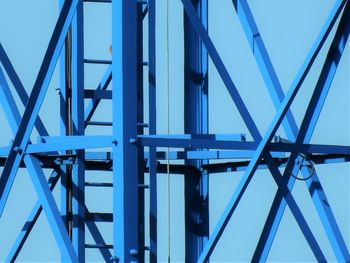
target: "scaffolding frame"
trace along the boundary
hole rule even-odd
[[[316,259],[322,262],[328,261],[291,192],[297,177],[291,176],[301,171],[319,217],[337,260],[341,262],[350,262],[349,252],[315,169],[314,164],[348,162],[350,146],[309,144],[348,39],[350,26],[349,3],[345,0],[337,0],[291,86],[285,94],[246,0],[233,0],[233,9],[237,14],[274,105],[276,113],[265,134],[260,133],[229,73],[208,33],[208,0],[180,0],[184,8],[184,47],[185,135],[163,135],[157,133],[156,84],[156,1],[118,0],[60,0],[60,13],[31,94],[27,94],[3,47],[0,42],[0,102],[15,137],[11,145],[0,148],[2,171],[0,179],[0,216],[2,214],[18,169],[23,166],[27,169],[39,198],[5,261],[14,262],[42,211],[47,217],[62,255],[62,261],[85,262],[85,249],[99,249],[105,261],[120,262],[144,262],[147,252],[151,262],[157,262],[157,174],[165,173],[167,168],[160,160],[185,160],[183,165],[170,165],[170,173],[184,174],[185,216],[185,262],[208,262],[212,253],[257,169],[268,169],[278,188],[251,261],[266,261],[284,211],[288,205]],[[208,61],[210,57],[253,139],[248,142],[244,134],[208,134]],[[84,59],[83,5],[88,2],[110,3],[112,12],[112,61]],[[232,195],[213,232],[209,234],[209,174],[226,171],[244,171],[244,175]],[[337,27],[300,128],[289,109],[330,33],[339,19]],[[46,94],[54,70],[59,59],[61,72],[60,98],[61,136],[50,136],[38,114]],[[113,213],[90,213],[85,204],[84,187],[113,187]],[[110,64],[96,90],[84,89],[84,67],[85,63]],[[102,99],[112,100],[113,119],[111,123],[90,121]],[[113,183],[85,182],[85,170],[113,171]],[[85,136],[85,128],[89,125],[112,126],[112,134],[108,136]],[[106,244],[95,222],[113,222],[113,244]],[[148,72],[148,123],[144,123],[143,75],[146,67]],[[148,15],[148,61],[144,62],[143,21]],[[6,74],[25,107],[25,113],[21,116],[6,78]],[[51,191],[61,182],[61,209],[59,210]],[[150,192],[149,225],[145,226],[145,189]],[[85,244],[85,227],[87,226],[97,244]],[[248,159],[249,160],[210,164],[209,159]],[[40,140],[34,143],[29,140],[34,127],[39,132]],[[276,131],[282,125],[288,138],[275,138]],[[186,150],[166,152],[157,151],[157,147],[182,148]],[[110,147],[111,152],[89,152],[88,149]],[[145,228],[149,226],[150,242],[145,244]],[[43,169],[53,170],[47,181]],[[145,184],[144,173],[149,173],[149,185]],[[289,157],[281,157],[280,153],[289,153]],[[283,174],[278,170],[285,166]],[[112,90],[107,89],[112,82]],[[148,126],[148,133],[143,132]]]

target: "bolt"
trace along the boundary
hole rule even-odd
[[[61,95],[61,89],[59,88],[55,88],[55,90],[56,90],[58,95]]]
[[[112,256],[110,259],[110,261],[114,263],[118,263],[119,262],[119,258],[115,256]]]
[[[131,254],[129,255],[136,256],[138,255],[138,253],[137,249],[131,249],[129,253]]]
[[[56,158],[56,160],[55,160],[57,164],[62,164],[62,159],[60,158]]]
[[[136,143],[136,139],[135,138],[131,138],[129,141],[129,143],[134,144]]]
[[[115,145],[119,144],[117,143],[119,142],[115,139],[111,142]]]
[[[73,157],[69,157],[68,160],[69,162],[74,163],[75,159]]]
[[[22,148],[18,146],[17,146],[15,147],[14,147],[13,151],[20,154],[22,153]]]

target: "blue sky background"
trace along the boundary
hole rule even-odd
[[[260,31],[285,92],[287,91],[319,32],[335,1],[303,0],[248,0]],[[256,123],[261,133],[265,132],[275,113],[273,106],[230,0],[209,0],[209,33]],[[0,39],[23,83],[29,94],[33,85],[58,15],[58,1],[36,0],[0,0]],[[170,133],[177,134],[183,133],[183,12],[180,0],[169,0],[169,73],[170,88],[167,92],[166,57],[166,0],[157,0],[157,83],[158,133],[166,134],[169,121]],[[257,171],[242,201],[212,255],[212,262],[244,262],[250,260],[276,190],[276,185],[267,171]],[[349,95],[348,88],[349,56],[347,47],[311,142],[344,145],[349,145]],[[22,168],[18,174],[4,214],[0,219],[0,261],[4,260],[23,223],[37,198],[29,176]],[[347,164],[317,165],[317,171],[345,240],[349,246],[349,168]],[[210,133],[245,133],[250,137],[212,62],[209,66]],[[108,50],[111,41],[111,18],[110,5],[85,3],[85,58],[111,59]],[[313,255],[288,208],[287,208],[268,259],[275,262],[287,261],[300,262],[315,261]],[[18,259],[25,262],[59,261],[59,252],[47,221],[43,214],[38,221]],[[171,229],[170,233],[171,261],[184,261],[183,176],[174,174],[170,178]],[[212,230],[232,193],[241,178],[242,173],[223,173],[210,176],[210,226]],[[304,183],[297,182],[293,191],[294,196],[298,202],[328,259],[336,261]],[[59,87],[59,71],[57,67],[40,114],[50,134],[59,135],[59,98],[55,89]],[[166,260],[167,254],[168,225],[167,202],[167,175],[158,175],[159,218],[158,231],[160,260]],[[327,50],[324,47],[291,108],[299,126]],[[86,203],[91,211],[107,212],[112,210],[112,193],[110,189],[96,189],[86,188]],[[85,78],[86,88],[94,88],[100,80],[106,66],[86,65]],[[0,146],[6,146],[13,137],[2,109],[0,109]],[[103,102],[96,113],[95,120],[111,120],[111,102]],[[87,181],[111,181],[110,173],[86,172]],[[100,223],[99,226],[108,243],[112,242],[111,223]],[[99,253],[93,250],[86,250],[88,261],[102,261]],[[111,134],[111,129],[89,128],[87,134]],[[54,193],[59,205],[59,190]],[[166,103],[168,94],[171,99],[169,108]],[[88,233],[86,243],[93,243]],[[285,136],[281,128],[277,134]],[[34,142],[37,135],[34,131],[32,138]],[[20,106],[21,113],[25,107]],[[330,46],[328,40],[325,47]]]

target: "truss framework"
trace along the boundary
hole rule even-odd
[[[233,9],[237,13],[276,110],[276,114],[265,135],[260,133],[207,31],[208,17],[208,0],[181,0],[184,8],[185,60],[185,135],[165,135],[157,134],[156,112],[156,1],[104,0],[61,0],[61,11],[32,91],[29,97],[0,42],[0,101],[15,138],[11,145],[0,148],[3,171],[0,178],[0,216],[3,211],[19,167],[26,167],[39,198],[5,261],[14,262],[42,211],[47,216],[64,261],[85,262],[85,249],[98,248],[106,261],[122,262],[145,261],[145,253],[149,253],[151,262],[157,262],[157,175],[166,172],[166,166],[158,161],[168,159],[185,161],[184,165],[170,165],[170,172],[185,174],[185,238],[186,262],[207,262],[239,203],[257,169],[268,169],[278,188],[252,259],[254,261],[266,261],[284,211],[288,205],[316,259],[323,262],[327,260],[291,192],[296,179],[291,175],[301,171],[313,202],[337,260],[341,262],[350,262],[349,253],[315,169],[309,164],[347,162],[350,151],[350,146],[309,144],[348,39],[350,25],[348,0],[337,0],[316,40],[287,93],[284,93],[252,13],[246,0],[233,0]],[[209,56],[217,70],[253,139],[248,142],[243,134],[208,134],[208,60]],[[83,5],[88,2],[111,3],[113,28],[112,39],[113,48],[112,61],[84,59],[83,44]],[[232,195],[213,232],[209,234],[209,174],[224,171],[244,171],[244,175]],[[299,129],[290,110],[291,105],[337,20],[339,22],[303,120]],[[61,69],[60,107],[61,111],[61,136],[50,136],[38,114],[46,94],[55,67],[60,57]],[[85,204],[84,187],[113,187],[113,213],[90,213]],[[84,67],[86,63],[110,64],[96,90],[84,90]],[[112,100],[113,110],[113,119],[112,123],[90,121],[102,99]],[[85,182],[85,170],[108,170],[113,172],[113,183]],[[85,136],[85,128],[89,125],[112,126],[114,132],[109,136]],[[150,204],[149,215],[150,243],[145,245],[144,194],[145,189],[150,190]],[[144,124],[143,70],[147,65],[148,71],[149,122]],[[113,244],[106,244],[95,222],[113,222]],[[143,62],[143,18],[148,15],[148,62]],[[11,81],[22,102],[27,107],[21,116],[6,79],[5,73]],[[57,205],[51,192],[61,182],[61,210]],[[209,159],[237,159],[249,159],[229,163],[209,164]],[[85,226],[91,233],[97,244],[85,244]],[[282,125],[288,138],[274,140],[276,131]],[[41,140],[35,144],[29,140],[34,128],[39,132]],[[160,152],[156,147],[184,148],[184,151]],[[88,152],[89,148],[110,148],[111,152]],[[145,185],[144,173],[150,173],[149,185]],[[47,181],[43,169],[53,170]],[[111,82],[113,90],[106,90]],[[283,175],[278,167],[285,167]],[[89,104],[84,104],[85,99],[90,99]],[[284,157],[283,153],[290,153],[289,157]],[[145,126],[150,132],[144,134]]]

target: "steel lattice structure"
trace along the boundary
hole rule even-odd
[[[336,162],[347,162],[350,151],[349,146],[309,144],[347,42],[350,28],[349,3],[345,0],[337,0],[303,64],[285,95],[249,6],[246,0],[233,0],[233,9],[237,14],[276,110],[275,115],[265,134],[260,133],[253,119],[207,31],[208,19],[208,0],[181,0],[184,8],[184,77],[185,135],[163,135],[157,133],[156,88],[156,1],[118,0],[61,0],[61,10],[38,75],[29,97],[4,49],[0,43],[0,101],[15,137],[11,145],[0,148],[3,169],[0,180],[0,216],[3,211],[18,169],[23,166],[28,170],[39,198],[26,222],[6,260],[10,262],[15,261],[30,232],[42,211],[47,216],[64,261],[85,262],[85,248],[99,249],[105,261],[120,262],[143,262],[147,252],[151,262],[157,262],[157,174],[166,173],[168,167],[159,160],[169,159],[184,160],[184,164],[169,165],[170,173],[184,174],[185,199],[185,242],[186,262],[208,262],[213,251],[238,205],[257,169],[268,169],[278,188],[251,261],[266,261],[284,211],[288,205],[316,259],[323,262],[327,260],[291,192],[296,179],[293,175],[301,171],[316,209],[337,260],[342,263],[350,261],[349,253],[313,164]],[[208,62],[209,56],[226,87],[253,139],[249,142],[243,134],[209,134],[208,118]],[[83,6],[88,2],[98,2],[111,4],[113,26],[112,39],[112,61],[84,59]],[[231,197],[213,232],[209,234],[209,174],[225,171],[244,171],[244,175]],[[336,26],[336,30],[302,122],[299,128],[290,110],[290,107],[331,31]],[[61,136],[50,136],[38,115],[56,65],[59,59],[61,64],[60,108],[62,123]],[[84,194],[85,187],[113,187],[113,213],[91,213],[85,205]],[[110,64],[104,76],[96,90],[84,89],[84,67],[85,63],[99,63]],[[90,121],[102,99],[112,100],[113,123]],[[86,182],[84,174],[87,170],[113,171],[113,184]],[[106,244],[95,223],[100,221],[113,222],[113,244]],[[113,133],[108,136],[97,136],[84,135],[87,125],[112,126]],[[21,116],[6,79],[6,73],[26,108]],[[61,206],[59,210],[51,191],[61,182]],[[148,16],[148,51],[143,45],[143,23]],[[145,189],[149,190],[149,225],[145,225]],[[208,160],[219,159],[221,155],[226,159],[248,159],[217,164],[211,164]],[[89,229],[97,244],[85,244],[85,229]],[[146,66],[148,71],[148,95],[144,96],[143,75]],[[282,125],[288,138],[274,140],[277,130]],[[41,141],[31,143],[30,136],[34,128],[39,132]],[[184,151],[159,152],[156,147],[180,148]],[[145,123],[144,102],[147,97],[149,122]],[[150,237],[149,245],[145,243],[145,227],[149,227]],[[112,151],[88,152],[93,148],[108,148]],[[43,168],[52,171],[47,182]],[[145,173],[149,173],[149,185],[144,178]],[[288,153],[283,157],[276,157],[276,153]],[[144,53],[148,53],[148,61],[143,61]],[[106,89],[111,82],[112,90]],[[147,126],[149,133],[143,132]],[[284,168],[283,174],[279,168]]]

